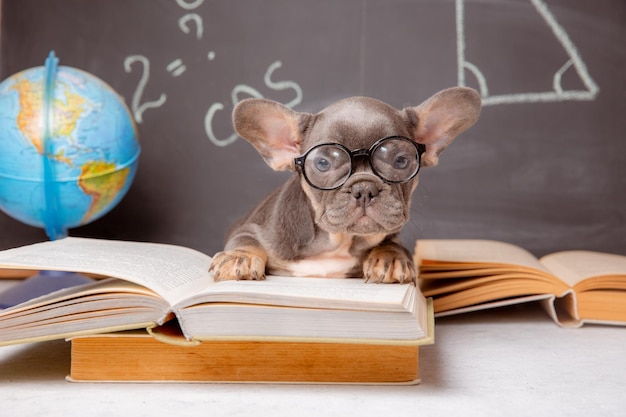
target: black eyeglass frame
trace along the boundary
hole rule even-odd
[[[316,145],[308,149],[305,153],[298,157],[294,158],[295,166],[298,167],[308,184],[313,188],[324,191],[328,191],[337,189],[344,185],[353,173],[355,157],[361,156],[367,158],[373,173],[387,183],[393,184],[404,183],[409,181],[415,177],[419,172],[421,165],[421,156],[427,150],[424,144],[418,143],[406,137],[397,135],[393,135],[379,139],[368,149],[357,149],[352,151],[342,144],[336,143],[325,143]],[[350,171],[343,181],[336,186],[329,188],[325,188],[317,186],[311,182],[306,173],[304,166],[305,161],[307,157],[311,152],[320,147],[329,145],[337,147],[345,151],[350,156]],[[417,167],[414,173],[409,177],[405,179],[396,181],[386,179],[377,171],[372,162],[372,155],[384,142],[393,139],[398,139],[409,143],[415,147],[417,156]]]

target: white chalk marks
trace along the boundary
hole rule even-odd
[[[594,100],[600,89],[590,76],[585,64],[573,43],[564,29],[557,21],[543,0],[529,0],[537,12],[548,26],[558,42],[562,47],[569,58],[553,76],[552,85],[553,89],[549,91],[530,92],[492,95],[489,91],[487,79],[477,66],[466,60],[465,51],[464,0],[456,0],[457,57],[458,86],[466,86],[466,71],[470,72],[476,79],[479,91],[483,99],[483,105],[491,105],[521,103],[570,101],[587,101]],[[575,71],[585,88],[580,90],[564,89],[561,83],[564,74],[571,69]]]
[[[166,66],[167,71],[171,73],[174,77],[177,77],[181,75],[186,71],[186,67],[183,63],[181,59],[176,59],[170,63]]]
[[[146,110],[161,107],[166,102],[167,98],[166,94],[161,94],[157,100],[148,101],[142,102],[143,95],[150,76],[150,62],[145,56],[139,55],[132,55],[127,57],[124,62],[124,68],[127,73],[131,73],[133,64],[138,63],[141,67],[141,76],[132,98],[131,107],[135,120],[139,123],[143,123],[143,114]]]
[[[289,102],[284,105],[291,108],[301,103],[303,95],[301,87],[295,81],[273,81],[271,78],[275,70],[282,67],[281,61],[274,61],[268,68],[264,76],[264,84],[270,89],[276,91],[292,89],[296,96]],[[205,116],[205,131],[211,142],[217,146],[222,147],[230,145],[238,139],[237,133],[233,133],[225,139],[221,139],[217,137],[213,130],[213,119],[218,111],[224,110],[224,105],[219,102],[215,102],[209,108]],[[250,97],[257,98],[263,98],[263,96],[257,89],[245,84],[238,84],[232,89],[231,96],[231,102],[233,107],[240,101],[239,94],[243,94]]]

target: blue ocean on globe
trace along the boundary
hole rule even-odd
[[[59,61],[51,54],[45,66],[28,69],[13,75],[0,83],[0,209],[15,219],[32,226],[45,228],[51,239],[63,237],[67,229],[86,224],[99,218],[111,210],[126,194],[135,176],[140,152],[135,124],[122,98],[110,87],[97,77],[78,69],[55,65]]]

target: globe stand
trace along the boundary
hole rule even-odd
[[[42,137],[43,151],[43,170],[44,200],[45,206],[43,219],[46,233],[51,240],[56,240],[67,236],[67,231],[61,224],[59,217],[60,210],[59,206],[57,185],[55,181],[56,177],[52,160],[54,156],[54,149],[53,142],[51,137],[53,133],[53,108],[52,104],[55,96],[55,87],[56,83],[59,59],[55,55],[52,50],[45,62],[45,82],[43,94],[43,133]]]

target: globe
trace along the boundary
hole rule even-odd
[[[0,210],[25,224],[44,228],[51,240],[67,236],[67,229],[87,224],[101,217],[112,209],[126,194],[135,176],[140,152],[135,126],[131,115],[122,98],[102,80],[82,70],[58,65],[58,59],[52,51],[44,66],[28,69],[13,75],[0,83]]]

